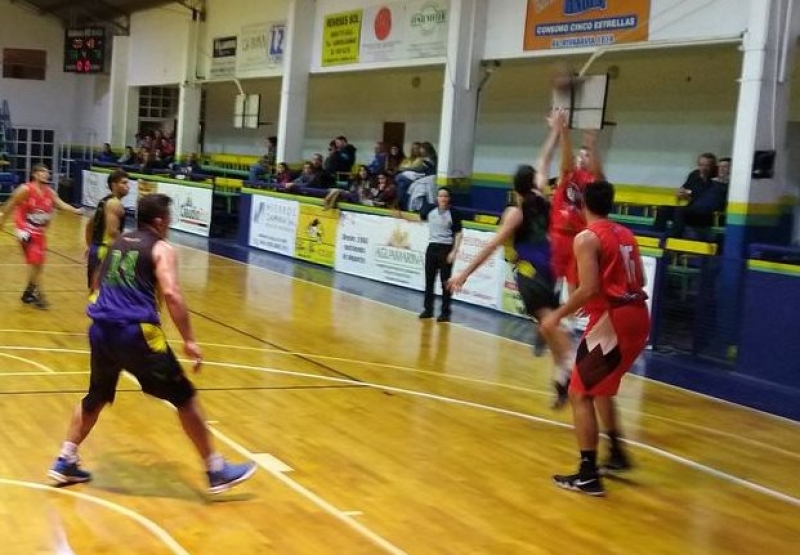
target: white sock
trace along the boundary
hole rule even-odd
[[[71,442],[65,441],[62,445],[61,451],[58,457],[65,459],[67,462],[72,463],[76,462],[78,459],[77,454],[78,446],[79,445]]]
[[[220,454],[215,452],[208,457],[206,461],[207,470],[210,472],[219,472],[223,469],[224,465],[224,458]]]
[[[572,364],[570,360],[565,360],[560,363],[556,366],[555,373],[555,381],[561,385],[566,385],[569,381],[572,371]]]

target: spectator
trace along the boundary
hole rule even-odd
[[[249,170],[248,181],[253,182],[266,181],[272,173],[272,168],[268,156],[264,155],[259,159],[257,163],[251,166]]]
[[[136,163],[137,159],[136,154],[132,146],[126,146],[123,154],[118,158],[117,163],[124,165],[132,165]]]
[[[397,187],[399,204],[402,209],[407,209],[409,202],[409,189],[412,183],[418,179],[436,173],[438,159],[434,146],[429,142],[415,143],[412,146],[412,159],[408,165],[404,164],[401,168],[401,173],[395,177],[395,182]]]
[[[689,174],[685,182],[677,191],[676,195],[679,200],[688,200],[688,204],[676,207],[664,206],[659,206],[654,228],[658,231],[666,231],[668,220],[672,220],[672,228],[669,233],[670,237],[681,238],[684,234],[686,226],[697,227],[702,239],[707,239],[714,221],[713,212],[720,209],[719,196],[720,186],[715,186],[714,179],[717,175],[717,160],[715,155],[711,153],[704,153],[699,156],[696,169]]]
[[[367,166],[361,165],[355,179],[351,180],[346,189],[340,188],[333,188],[329,189],[325,199],[324,209],[329,209],[335,207],[339,200],[352,203],[362,203],[364,199],[369,199],[373,185],[373,181]]]
[[[101,153],[97,156],[97,161],[103,163],[109,163],[109,164],[117,162],[118,156],[112,151],[110,143],[104,143]]]
[[[285,162],[282,162],[277,165],[277,171],[275,175],[275,182],[278,188],[284,188],[288,183],[292,181],[293,174]]]
[[[325,168],[334,178],[339,174],[351,174],[356,158],[356,148],[347,141],[346,137],[341,135],[335,138],[332,144],[333,149],[329,151],[330,153]]]
[[[390,175],[385,172],[380,172],[376,177],[376,187],[371,190],[369,198],[363,200],[362,203],[365,204],[380,207],[394,208],[396,204],[396,189]]]
[[[400,146],[396,144],[392,144],[389,149],[389,152],[387,156],[386,171],[393,175],[397,173],[400,166],[405,158],[405,155]]]
[[[388,155],[384,143],[380,141],[375,143],[374,152],[374,156],[368,167],[369,172],[374,175],[380,171],[384,171],[387,169]]]

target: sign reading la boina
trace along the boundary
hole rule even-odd
[[[645,41],[649,38],[649,17],[651,0],[529,0],[528,5],[524,38],[524,50],[564,49],[577,48],[594,48],[617,43]]]

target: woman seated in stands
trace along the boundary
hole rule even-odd
[[[293,178],[293,173],[285,162],[282,162],[277,165],[277,170],[275,176],[275,183],[278,188],[285,188],[287,184],[291,182]]]
[[[391,144],[389,150],[386,166],[386,171],[392,175],[398,173],[400,167],[405,159],[405,155],[402,149],[402,147],[396,144]]]
[[[403,170],[395,177],[398,193],[398,200],[402,209],[408,209],[408,192],[409,188],[414,181],[428,175],[435,175],[437,168],[438,158],[435,149],[431,143],[426,141],[422,143],[414,143],[412,146],[412,156],[416,155],[415,164],[408,169]],[[418,145],[415,150],[414,145]]]
[[[132,146],[126,146],[123,154],[118,158],[117,163],[124,165],[132,165],[137,163],[137,157]]]
[[[380,207],[393,208],[396,206],[397,195],[396,197],[396,188],[391,176],[385,172],[381,172],[376,177],[376,186],[370,192],[370,197],[361,201],[364,204]]]
[[[329,189],[325,199],[324,209],[329,209],[335,207],[340,200],[352,203],[361,203],[366,199],[371,199],[374,183],[370,171],[365,165],[361,165],[355,178],[350,181],[347,189],[339,188],[333,188]]]
[[[111,164],[117,162],[118,158],[116,154],[112,151],[110,143],[104,143],[103,148],[101,152],[97,157],[97,161],[101,163],[107,163]]]

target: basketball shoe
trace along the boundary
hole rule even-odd
[[[256,464],[251,462],[240,464],[232,464],[225,461],[222,469],[216,472],[208,471],[207,473],[209,484],[208,493],[213,494],[221,493],[242,482],[251,477],[257,468]]]
[[[81,469],[77,460],[73,462],[69,462],[64,457],[59,457],[49,471],[48,476],[60,484],[66,484],[81,483],[90,481],[92,476],[91,473]]]

